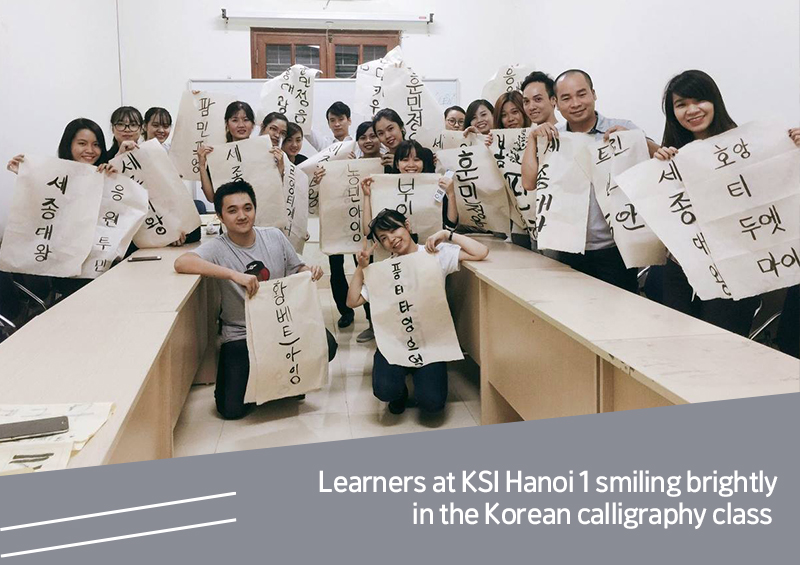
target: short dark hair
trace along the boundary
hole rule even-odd
[[[397,112],[390,108],[385,108],[378,111],[374,116],[372,122],[374,129],[379,119],[386,119],[397,124],[404,132],[405,126],[404,122]]]
[[[444,111],[444,117],[446,118],[449,112],[450,112],[454,110],[466,115],[466,111],[458,105],[454,105],[449,107]]]
[[[303,135],[303,131],[301,127],[295,123],[291,122],[288,122],[287,129],[286,137],[284,142],[290,138],[297,134]]]
[[[557,83],[563,78],[569,75],[574,74],[581,74],[586,80],[591,90],[594,90],[593,83],[592,79],[588,73],[580,69],[568,69],[557,76],[554,82],[554,94],[557,90]]]
[[[340,101],[336,101],[327,109],[326,114],[326,120],[330,118],[331,115],[336,116],[343,116],[349,119],[351,116],[351,111],[349,107],[344,103]]]
[[[488,109],[491,114],[494,114],[494,106],[487,100],[483,99],[479,99],[474,101],[469,104],[465,113],[465,123],[464,125],[465,129],[471,126],[472,120],[474,119],[475,115],[480,107],[484,106]]]
[[[413,150],[419,159],[423,161],[423,173],[435,173],[434,157],[431,150],[423,147],[420,143],[415,140],[404,140],[395,148],[393,166],[395,172],[399,171],[398,163],[410,155]]]
[[[146,112],[144,116],[144,125],[146,126],[152,122],[153,120],[157,119],[168,126],[172,126],[172,118],[169,112],[165,108],[159,107],[151,107]],[[146,127],[144,127],[143,136],[146,141],[147,138]]]
[[[526,76],[520,87],[520,92],[524,92],[525,88],[531,83],[538,82],[543,83],[550,98],[555,97],[554,83],[556,82],[547,74],[540,71],[535,71]]]
[[[367,237],[372,240],[377,241],[377,233],[379,230],[384,231],[391,231],[400,227],[404,227],[407,220],[406,216],[394,209],[385,208],[376,215],[369,225],[369,233]]]
[[[79,118],[73,120],[67,124],[61,138],[58,148],[58,158],[73,161],[71,149],[72,142],[79,131],[86,129],[90,130],[95,135],[100,148],[100,156],[94,165],[104,164],[108,162],[108,158],[103,131],[97,123],[89,119],[83,118]]]
[[[369,129],[373,129],[373,121],[366,121],[359,124],[356,131],[356,140],[363,136]]]
[[[247,102],[241,101],[234,101],[227,106],[224,117],[225,123],[241,110],[245,112],[246,118],[252,122],[255,122],[255,117],[251,106]],[[231,133],[227,130],[226,135],[226,140],[230,143],[233,139]]]
[[[217,189],[214,195],[214,208],[217,215],[221,217],[222,215],[223,203],[224,198],[227,196],[239,193],[247,194],[251,199],[254,209],[257,207],[256,197],[253,187],[247,182],[243,180],[236,180],[238,181],[229,182],[222,185]]]
[[[262,121],[261,126],[262,131],[272,122],[278,120],[284,121],[287,125],[287,132],[288,130],[288,124],[290,123],[286,115],[282,113],[278,112],[271,112],[266,115]]]

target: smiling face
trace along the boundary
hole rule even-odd
[[[411,237],[410,230],[410,223],[406,220],[404,226],[395,228],[390,230],[376,230],[375,236],[383,248],[388,252],[397,255],[405,255],[417,250],[416,245]]]
[[[588,131],[595,122],[595,107],[596,95],[583,74],[575,72],[566,75],[559,79],[556,85],[556,94],[558,109],[570,125],[571,130],[579,132]]]
[[[556,105],[556,101],[555,97],[550,97],[547,91],[545,84],[541,82],[531,82],[525,88],[523,92],[523,104],[526,113],[533,123],[540,124],[549,122],[554,124],[554,114]]]
[[[225,196],[222,202],[220,218],[226,229],[231,233],[242,235],[247,235],[253,227],[256,213],[256,209],[249,195],[243,192],[239,192]]]
[[[502,127],[508,129],[523,127],[524,121],[523,115],[515,104],[510,101],[508,101],[503,104],[500,117]]]
[[[71,143],[71,153],[73,161],[94,165],[101,155],[101,148],[96,136],[90,129],[81,129],[76,134]]]
[[[161,116],[154,116],[150,122],[146,123],[145,128],[146,137],[148,140],[154,138],[163,144],[169,136],[171,129],[171,124],[167,123]]]
[[[365,157],[376,157],[380,156],[380,143],[375,133],[373,128],[370,127],[359,137],[357,141],[360,148]]]
[[[280,119],[274,119],[261,129],[260,135],[269,135],[272,142],[273,147],[279,147],[281,144],[280,139],[286,137],[288,125],[286,122]]]
[[[416,155],[416,150],[412,148],[408,155],[397,161],[397,167],[400,173],[404,173],[411,174],[423,172],[424,164],[422,160]]]
[[[300,151],[302,147],[303,141],[302,133],[298,131],[298,133],[286,138],[283,144],[282,149],[290,158],[294,158]]]
[[[397,123],[386,118],[380,118],[375,125],[375,133],[382,144],[390,151],[394,150],[404,138],[405,132]]]
[[[493,125],[493,116],[489,109],[485,106],[481,104],[476,111],[471,123],[472,126],[475,126],[480,133],[485,135],[489,133]]]
[[[226,121],[226,129],[231,135],[232,141],[238,141],[246,139],[250,137],[254,126],[253,122],[247,116],[245,110],[239,110]]]
[[[352,120],[344,115],[339,115],[329,114],[327,118],[329,127],[334,136],[337,141],[343,141],[349,134],[349,130]]]
[[[142,124],[129,117],[126,117],[113,124],[113,135],[119,146],[125,141],[138,141],[142,130]]]
[[[457,110],[453,109],[454,110],[450,110],[445,118],[445,129],[451,131],[464,131],[465,114]]]
[[[705,100],[700,100],[693,98],[684,98],[677,94],[673,94],[673,110],[676,118],[681,126],[692,133],[696,139],[703,139],[708,137],[708,129],[712,123],[714,118],[714,106],[712,102]]]

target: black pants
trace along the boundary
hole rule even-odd
[[[389,402],[403,398],[406,374],[412,373],[414,382],[414,396],[418,406],[424,411],[433,413],[440,411],[444,408],[447,396],[448,387],[447,382],[447,368],[445,362],[432,363],[418,368],[413,368],[391,365],[376,348],[372,373],[373,393],[380,401]]]
[[[246,339],[223,343],[220,350],[215,393],[216,408],[219,414],[225,419],[240,419],[246,414],[247,410],[244,399],[250,371],[247,343]],[[332,334],[326,330],[328,345],[328,362],[332,360],[336,353],[338,346]]]
[[[736,301],[721,298],[705,301],[693,296],[693,290],[680,266],[673,261],[668,259],[662,270],[662,301],[664,305],[742,336],[748,337],[752,325],[754,314],[760,303],[760,296],[752,297]]]
[[[800,357],[800,286],[795,286],[788,289],[779,323],[777,334],[777,342],[782,352],[795,357]]]
[[[346,301],[349,288],[344,269],[344,255],[329,255],[329,262],[331,273],[330,283],[333,297],[340,315],[352,314],[355,312],[346,305]],[[371,314],[369,304],[365,302],[364,307],[367,320],[371,320]],[[354,262],[357,266],[357,257],[353,255]]]
[[[586,251],[585,254],[577,254],[561,252],[558,255],[558,260],[578,271],[596,278],[630,292],[637,293],[637,268],[626,268],[623,260],[616,246],[613,247],[597,250]]]
[[[532,242],[530,237],[528,234],[512,233],[510,234],[511,242],[515,245],[522,247],[529,250],[532,250]]]

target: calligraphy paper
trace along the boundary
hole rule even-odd
[[[284,179],[283,186],[287,215],[287,224],[283,231],[298,254],[302,254],[305,242],[308,237],[308,222],[309,208],[308,204],[309,192],[309,180],[306,174],[301,171],[298,166],[290,162],[284,153]]]
[[[312,217],[318,215],[319,199],[319,184],[314,181],[314,173],[318,165],[331,161],[336,161],[351,158],[351,153],[354,153],[357,145],[353,139],[348,141],[336,142],[325,148],[302,163],[298,166],[309,178],[309,213]]]
[[[433,363],[459,360],[463,358],[445,294],[443,274],[436,258],[424,250],[374,263],[364,270],[365,283],[369,292],[372,321],[378,348],[390,364],[408,367],[419,367]]]
[[[0,475],[14,474],[24,472],[41,472],[65,469],[68,465],[73,446],[68,442],[47,443],[39,444],[21,444],[17,441],[0,444]]]
[[[504,92],[519,91],[522,83],[527,76],[534,70],[528,66],[516,64],[501,67],[485,85],[482,90],[482,98],[489,101],[493,105]]]
[[[319,186],[320,250],[327,255],[356,253],[363,248],[363,203],[361,187],[361,181],[368,176],[382,174],[384,169],[379,158],[372,159],[353,159],[323,163],[326,172]]]
[[[403,58],[401,48],[398,46],[389,51],[385,57],[362,64],[357,70],[355,82],[355,92],[353,112],[367,119],[371,119],[378,110],[383,107],[383,99],[384,95],[382,85],[384,70],[387,66],[402,63]]]
[[[253,187],[256,198],[256,211],[255,226],[285,228],[287,224],[287,217],[283,187],[283,180],[270,150],[272,146],[269,136],[265,135],[215,146],[213,151],[207,155],[208,167],[215,189],[225,183],[241,180],[248,182]]]
[[[164,247],[177,240],[183,235],[190,233],[200,226],[201,221],[194,203],[175,166],[156,139],[151,139],[134,150],[117,156],[109,162],[121,174],[141,184],[148,191],[149,209],[144,223],[133,237],[134,244],[141,249],[145,248]]]
[[[536,233],[539,249],[550,249],[574,253],[583,253],[585,249],[591,182],[589,176],[590,159],[586,147],[589,138],[584,134],[573,134],[561,131],[558,138],[553,139],[550,143],[543,141],[538,144],[537,150],[539,166],[536,183]]]
[[[309,68],[299,64],[294,64],[279,76],[264,83],[261,92],[261,112],[266,115],[271,112],[279,112],[287,116],[290,122],[298,124],[306,134],[312,132],[314,81],[321,70]]]
[[[536,216],[536,202],[535,191],[525,191],[522,187],[522,158],[527,146],[529,128],[517,128],[515,129],[497,129],[491,130],[492,142],[490,149],[497,165],[503,177],[513,212],[511,219],[518,227],[524,229],[530,234],[535,230]]]
[[[397,210],[409,220],[412,234],[416,234],[418,243],[423,245],[427,238],[443,228],[442,215],[442,203],[435,200],[434,196],[438,188],[439,175],[430,173],[420,173],[416,174],[379,174],[373,176],[373,182],[370,191],[370,201],[373,219],[385,208]]]
[[[62,277],[80,276],[83,264],[92,249],[97,223],[97,217],[103,195],[104,175],[91,165],[48,157],[26,155],[19,169],[7,224],[0,249],[0,267],[3,271]]]
[[[170,156],[184,180],[200,181],[200,168],[197,150],[201,144],[214,145],[225,143],[226,139],[226,125],[224,116],[228,105],[236,100],[235,96],[226,93],[214,92],[199,92],[195,94],[188,90],[183,92],[180,103],[173,136],[169,151]]]
[[[311,273],[307,271],[283,278],[262,282],[256,295],[245,300],[247,340],[250,365],[250,371],[244,402],[255,402],[259,404],[276,399],[299,395],[322,388],[327,383],[328,371],[328,349],[326,332],[317,289],[311,278]]]
[[[483,230],[508,233],[510,226],[510,217],[509,202],[503,178],[498,169],[491,151],[484,145],[477,145],[443,150],[436,153],[437,158],[444,169],[453,171],[459,224]]]
[[[444,121],[443,110],[433,95],[424,84],[420,77],[408,67],[404,66],[390,65],[385,68],[382,84],[384,99],[381,108],[391,108],[397,112],[405,124],[406,139],[415,139],[418,133],[429,131],[438,132],[444,129]]]
[[[439,132],[427,131],[420,132],[416,138],[419,143],[435,152],[445,149],[451,149],[461,147],[469,147],[474,145],[485,144],[485,136],[480,134],[470,133],[465,136],[463,131],[444,130]]]
[[[646,161],[650,158],[645,135],[641,130],[629,130],[611,133],[607,142],[603,140],[591,143],[587,147],[591,160],[592,180],[597,200],[608,224],[620,253],[627,268],[642,267],[657,264],[663,264],[666,260],[666,249],[654,232],[649,228],[635,207],[617,184],[616,177],[636,164]]]

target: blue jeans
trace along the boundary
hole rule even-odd
[[[432,363],[418,368],[405,367],[389,364],[383,355],[376,348],[372,373],[373,393],[380,401],[389,402],[402,398],[404,394],[406,374],[411,373],[413,377],[415,392],[415,399],[419,407],[425,412],[438,412],[444,408],[447,396],[447,367],[445,362]]]

